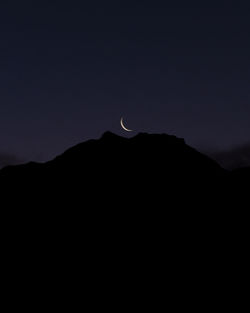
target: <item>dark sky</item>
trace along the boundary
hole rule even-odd
[[[36,160],[47,160],[60,153],[70,146],[90,138],[98,138],[106,129],[125,136],[119,125],[120,116],[124,116],[125,124],[137,132],[165,132],[185,138],[187,143],[196,146],[221,148],[243,144],[250,140],[250,1],[121,1],[18,1],[0,3],[0,153],[8,153],[24,158]]]

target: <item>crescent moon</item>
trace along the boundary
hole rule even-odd
[[[122,117],[120,121],[121,126],[124,130],[128,132],[131,132],[134,131],[127,128],[124,126],[123,117]]]

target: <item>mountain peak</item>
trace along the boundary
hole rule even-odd
[[[113,139],[124,138],[110,131],[106,131],[101,137],[101,139]]]
[[[183,138],[179,138],[173,135],[165,134],[166,133],[158,134],[152,134],[144,132],[140,132],[129,138],[130,139],[134,140],[138,140],[149,139],[149,138],[153,140],[157,139],[158,140],[163,140],[169,142],[181,142],[185,144],[185,140]],[[107,132],[104,132],[100,139],[102,140],[105,139],[111,140],[120,139],[128,139],[127,137],[124,137],[116,134],[110,131],[105,131]]]

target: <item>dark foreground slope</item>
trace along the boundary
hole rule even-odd
[[[214,296],[207,292],[212,289],[217,290],[220,297],[236,278],[235,269],[244,271],[245,253],[245,245],[248,237],[247,216],[248,208],[243,200],[245,195],[244,188],[249,177],[248,171],[233,174],[226,171],[212,160],[185,144],[184,140],[163,134],[159,135],[139,134],[129,139],[107,132],[98,140],[91,140],[73,147],[53,160],[44,164],[29,163],[25,165],[9,167],[0,171],[1,198],[7,200],[1,211],[5,232],[4,241],[9,249],[9,262],[17,275],[30,273],[35,275],[35,282],[42,282],[48,289],[53,276],[57,290],[78,293],[78,284],[87,288],[86,293],[93,297],[92,305],[108,299],[107,293],[112,294],[113,304],[119,299],[120,305],[138,299],[142,306],[147,306],[148,300],[146,295],[162,297],[168,301],[175,298],[175,305],[186,303],[196,294],[196,304],[209,294],[209,302]],[[15,271],[16,259],[29,263],[30,269],[20,261],[25,271]],[[153,310],[160,300],[155,300]],[[98,286],[102,292],[95,291]]]

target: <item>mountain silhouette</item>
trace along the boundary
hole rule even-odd
[[[227,190],[233,190],[232,194],[241,191],[248,185],[249,169],[244,169],[232,171],[227,171],[210,158],[187,145],[183,139],[165,134],[154,134],[140,133],[131,138],[125,138],[110,132],[105,132],[100,139],[83,142],[69,149],[49,162],[43,163],[32,162],[20,165],[6,167],[0,171],[0,185],[6,192],[11,191],[19,192],[22,198],[29,191],[30,196],[43,194],[44,200],[48,195],[51,199],[55,198],[59,201],[64,198],[76,199],[81,196],[94,201],[99,201],[98,194],[103,196],[103,200],[109,198],[110,205],[114,205],[110,194],[112,193],[126,200],[131,199],[143,202],[146,196],[150,201],[162,201],[163,196],[168,196],[168,201],[174,203],[182,200],[181,194],[195,203],[201,196],[210,199],[214,196],[227,197],[231,194]]]
[[[104,298],[107,298],[108,286],[120,286],[112,294],[119,300],[119,290],[134,290],[135,294],[158,294],[162,291],[162,284],[168,283],[173,291],[182,281],[185,291],[183,296],[190,299],[190,286],[194,285],[203,286],[195,293],[201,300],[203,292],[218,288],[214,283],[220,276],[219,293],[221,297],[221,287],[226,293],[234,279],[235,267],[238,275],[243,275],[248,226],[247,185],[249,181],[249,169],[243,169],[236,172],[229,172],[219,166],[216,162],[187,145],[183,139],[163,134],[153,134],[141,133],[131,138],[124,138],[107,131],[100,139],[83,142],[69,149],[51,161],[44,163],[30,163],[22,165],[6,167],[0,171],[0,181],[2,205],[1,212],[5,249],[4,255],[8,256],[8,267],[19,278],[21,268],[25,275],[21,281],[34,276],[39,283],[43,282],[46,287],[53,277],[59,293],[68,283],[76,293],[83,280],[90,290],[98,285]]]
[[[161,202],[162,195],[168,195],[168,202],[181,200],[179,193],[190,197],[193,192],[192,188],[198,188],[201,192],[206,191],[207,185],[211,184],[210,188],[217,190],[215,184],[225,176],[226,172],[217,163],[188,146],[183,139],[178,138],[164,134],[151,134],[141,133],[131,138],[121,137],[110,132],[105,132],[99,140],[90,140],[79,144],[69,149],[54,159],[46,163],[31,163],[15,166],[6,167],[0,171],[0,182],[6,190],[14,190],[19,193],[21,198],[25,198],[26,193],[29,192],[29,197],[42,198],[50,197],[50,201],[72,201],[78,201],[82,197],[96,205],[99,200],[103,198],[103,204],[113,207],[117,204],[115,198],[120,197],[123,204],[130,201],[142,203],[145,199],[147,204],[154,201]]]
[[[103,172],[108,171],[107,166],[109,166],[109,173],[113,172],[115,175],[115,169],[120,169],[122,175],[128,174],[123,170],[135,169],[133,176],[139,171],[155,173],[161,168],[161,172],[157,172],[157,176],[168,172],[169,176],[181,172],[185,175],[192,172],[198,175],[210,175],[222,173],[224,171],[215,162],[185,144],[185,140],[164,134],[158,135],[141,133],[130,139],[121,137],[110,132],[106,132],[99,140],[90,140],[73,147],[51,161],[44,164],[40,164],[32,162],[24,165],[7,167],[1,171],[1,176],[15,175],[18,176],[25,172],[25,176],[35,173],[39,176],[44,170],[49,175],[57,175],[61,176],[62,172],[67,175],[74,176],[86,175],[97,174],[97,169]],[[79,171],[72,172],[73,169]]]
[[[6,189],[19,191],[28,190],[37,195],[41,194],[54,196],[61,198],[73,195],[75,200],[78,196],[91,197],[95,200],[99,200],[95,195],[102,194],[105,198],[112,192],[126,199],[134,197],[134,199],[141,197],[142,202],[146,196],[161,200],[163,193],[168,194],[169,200],[181,200],[177,195],[181,193],[189,198],[198,199],[198,193],[214,195],[224,191],[222,186],[230,187],[233,182],[233,177],[237,177],[237,181],[246,180],[249,175],[247,169],[235,175],[219,166],[215,161],[187,145],[183,139],[165,134],[154,134],[140,133],[131,138],[124,138],[110,132],[105,132],[99,140],[90,140],[79,144],[69,149],[51,161],[44,163],[31,162],[27,164],[6,167],[0,171],[0,183]]]

